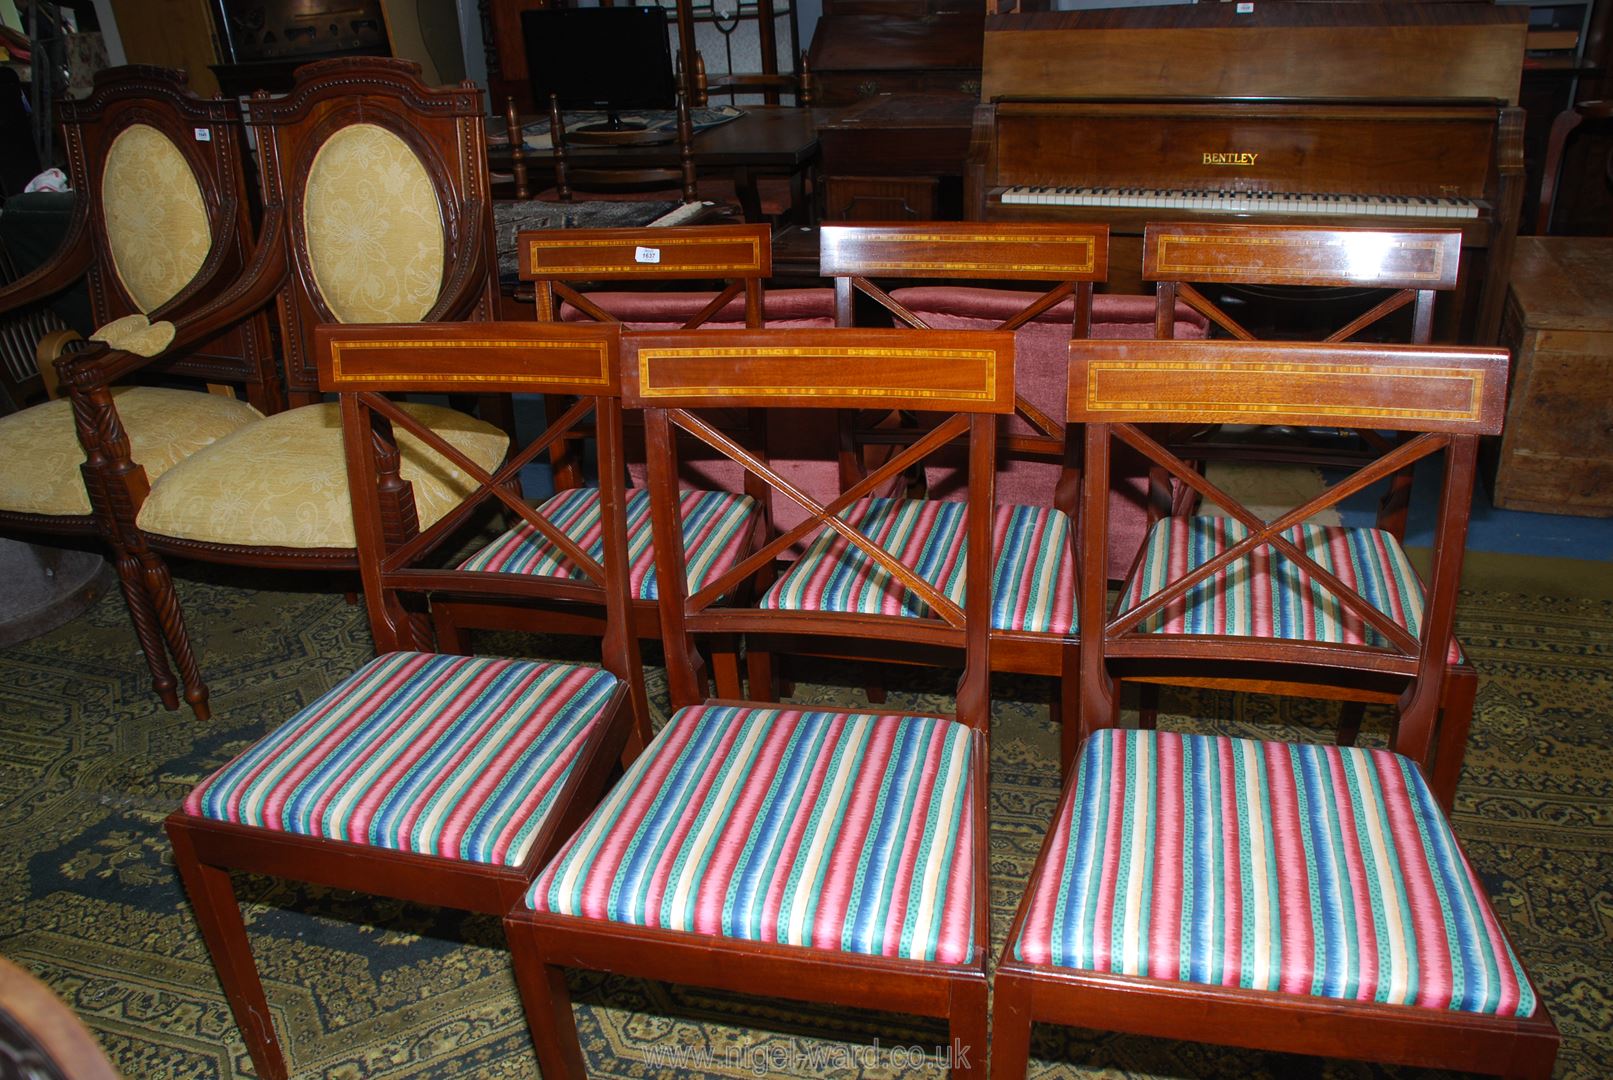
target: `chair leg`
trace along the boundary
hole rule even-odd
[[[988,996],[986,980],[982,977],[978,979],[960,980],[953,983],[948,1025],[950,1064],[950,1076],[955,1080],[974,1075],[977,1069],[984,1074],[988,1051]]]
[[[1154,730],[1157,724],[1159,689],[1157,685],[1144,682],[1138,684],[1139,692],[1139,728],[1143,730]]]
[[[289,1073],[272,1024],[272,1020],[227,869],[200,863],[186,830],[168,828],[176,864],[219,979],[258,1076],[270,1080],[285,1080]]]
[[[1017,979],[1003,977],[1000,972],[994,990],[990,1060],[990,1080],[1024,1080],[1029,1062],[1029,1049],[1032,1030],[1028,986]]]
[[[727,635],[713,639],[711,646],[711,669],[718,697],[727,700],[739,700],[742,696],[740,669],[737,638]]]
[[[1336,735],[1336,744],[1340,746],[1355,746],[1364,717],[1365,703],[1351,701],[1343,703]]]
[[[1060,745],[1060,778],[1067,778],[1078,751],[1081,737],[1079,717],[1079,696],[1075,691],[1074,682],[1067,686],[1061,686],[1056,689],[1055,706],[1057,710],[1054,720],[1059,729]]]
[[[146,592],[152,604],[183,686],[185,697],[199,721],[210,719],[209,693],[202,680],[186,629],[171,575],[165,561],[153,551],[148,549],[139,555]]]
[[[865,677],[865,693],[867,701],[872,705],[881,705],[886,703],[888,696],[887,687],[884,677],[885,673],[882,667],[871,667]]]
[[[154,688],[166,709],[175,710],[179,708],[178,683],[170,666],[162,632],[144,586],[137,558],[125,551],[114,551],[114,564],[126,605],[151,674]]]
[[[763,650],[752,648],[747,641],[746,655],[747,700],[762,702],[775,702],[779,700],[774,683],[774,667],[771,654]]]
[[[1435,757],[1431,788],[1441,807],[1448,813],[1453,809],[1456,790],[1459,783],[1470,728],[1475,706],[1477,687],[1477,674],[1470,666],[1448,668],[1436,737]]]
[[[530,1034],[536,1050],[540,1070],[544,1080],[585,1079],[587,1075],[564,969],[543,963],[525,928],[507,923],[506,927],[517,981]]]
[[[436,643],[436,651],[446,654],[459,655],[468,655],[461,629],[455,620],[451,608],[445,605],[433,605],[431,612],[432,627]]]

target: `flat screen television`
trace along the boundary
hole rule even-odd
[[[526,57],[535,105],[544,109],[553,93],[562,109],[604,109],[609,116],[606,124],[588,126],[613,130],[631,129],[619,118],[622,111],[675,109],[676,89],[670,50],[666,10],[657,6],[633,7],[551,8],[524,11],[521,16]]]

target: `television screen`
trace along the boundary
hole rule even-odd
[[[527,63],[536,107],[546,109],[551,93],[557,95],[562,109],[595,108],[614,112],[637,109],[674,109],[677,98],[669,43],[666,11],[659,7],[614,7],[610,8],[549,8],[522,12],[522,25]]]

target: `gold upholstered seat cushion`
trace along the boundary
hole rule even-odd
[[[70,403],[66,398],[40,404],[0,419],[0,510],[56,516],[88,515],[92,510],[79,468],[86,456],[78,440]],[[202,392],[146,387],[120,387],[112,390],[118,414],[130,440],[131,459],[143,466],[151,482],[202,448],[263,418],[252,406],[231,398]]]
[[[317,548],[351,548],[357,545],[348,492],[339,413],[335,404],[320,404],[280,413],[241,431],[168,472],[154,484],[137,520],[145,532],[205,542],[258,547]],[[403,456],[402,477],[412,483],[418,517],[422,527],[438,520],[478,485],[469,477],[400,428],[397,433]],[[509,440],[501,429],[451,409],[406,402],[401,408],[418,418],[482,468],[491,471],[503,460]]]

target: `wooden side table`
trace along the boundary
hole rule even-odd
[[[1495,464],[1493,504],[1508,509],[1587,516],[1613,516],[1613,237],[1519,237],[1511,268],[1509,293],[1502,323],[1501,342],[1514,352],[1507,419]]]

